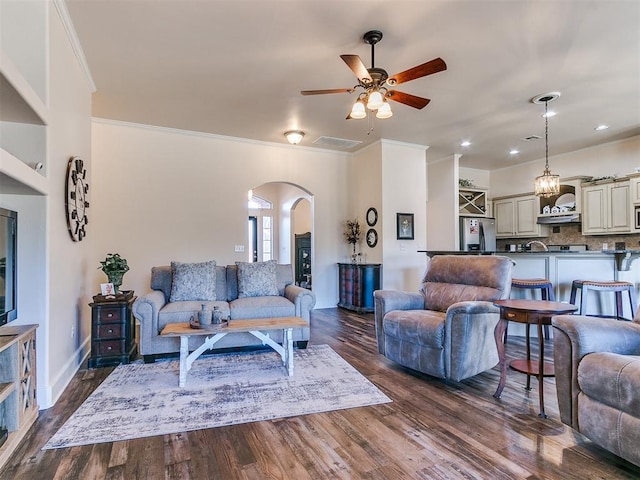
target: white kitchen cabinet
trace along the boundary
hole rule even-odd
[[[582,235],[600,235],[624,233],[632,233],[631,185],[629,180],[582,186],[583,202],[583,212]]]
[[[539,197],[532,195],[522,195],[511,197],[505,197],[494,199],[494,205],[493,210],[496,221],[496,238],[514,238],[521,237],[532,238],[548,236],[548,227],[537,224],[537,220],[540,210],[540,204]]]
[[[635,204],[640,204],[640,177],[636,174],[631,174],[630,177],[631,198],[631,202]]]

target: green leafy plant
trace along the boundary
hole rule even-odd
[[[122,258],[118,253],[114,254],[108,253],[104,261],[100,261],[100,267],[97,268],[101,269],[107,276],[114,272],[125,272],[129,270],[129,267],[126,259]]]

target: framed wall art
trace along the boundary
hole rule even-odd
[[[410,213],[397,213],[397,240],[414,240],[414,214]]]

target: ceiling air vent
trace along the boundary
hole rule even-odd
[[[542,138],[536,135],[531,135],[526,137],[525,136],[522,140],[527,141],[536,140],[540,140],[538,139]]]
[[[355,147],[362,143],[362,141],[351,140],[325,136],[321,136],[313,142],[314,145],[319,146],[329,147],[348,150]]]

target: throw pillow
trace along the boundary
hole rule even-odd
[[[275,296],[279,295],[277,284],[276,269],[276,260],[270,260],[265,262],[257,262],[253,263],[245,262],[236,262],[238,273],[238,298],[242,298],[264,296]]]
[[[216,301],[216,262],[212,261],[200,263],[186,263],[171,261],[172,275],[172,285],[170,298],[170,302],[183,301]]]

